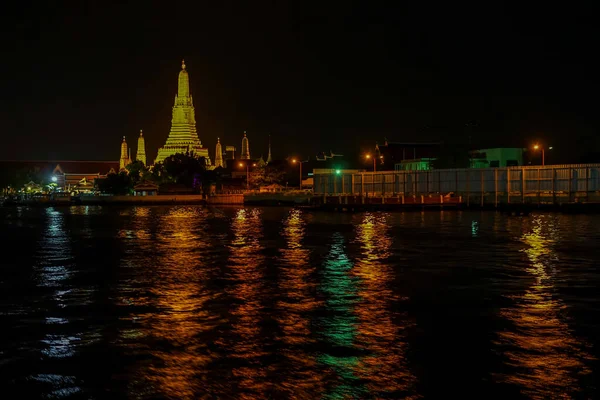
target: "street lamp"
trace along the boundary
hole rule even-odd
[[[299,187],[301,191],[302,189],[302,164],[307,162],[309,160],[301,161],[294,158],[292,161],[293,164],[299,164]]]
[[[376,157],[375,157],[370,154],[366,154],[365,157],[368,160],[372,158],[373,160],[373,172],[376,172]]]
[[[247,188],[245,189],[249,190],[249,165],[250,164],[246,163],[246,172]],[[238,164],[240,168],[244,166],[244,163],[239,162],[241,163]]]
[[[545,164],[545,151],[544,147],[538,144],[535,144],[533,147],[534,150],[538,150],[541,149],[542,157],[542,166],[546,165]],[[549,148],[548,146],[548,150],[552,150],[554,148],[550,146]]]

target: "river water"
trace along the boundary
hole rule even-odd
[[[322,398],[595,398],[598,394],[600,343],[600,217],[547,214],[513,217],[489,212],[315,213],[283,208],[111,207],[82,206],[58,208],[0,208],[0,241],[3,250],[0,271],[0,382],[5,398],[119,398],[152,399],[230,398],[234,399],[279,398],[317,399]]]

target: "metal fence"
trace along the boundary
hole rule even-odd
[[[510,201],[512,197],[519,196],[523,198],[533,196],[543,197],[552,196],[574,196],[578,193],[589,193],[600,192],[600,164],[575,164],[571,165],[562,165],[469,169],[445,169],[425,171],[388,171],[374,172],[314,174],[314,194],[319,195],[364,195],[383,196],[444,194],[452,193],[469,197],[477,196],[483,199],[494,195],[495,202]]]

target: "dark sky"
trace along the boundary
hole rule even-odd
[[[487,4],[459,7],[453,1],[442,7],[435,2],[411,2],[419,5],[374,6],[374,2],[247,2],[246,6],[228,2],[137,2],[127,5],[111,5],[107,2],[15,2],[0,15],[2,51],[0,98],[1,159],[118,159],[122,135],[132,144],[143,127],[151,160],[167,138],[181,58],[185,58],[190,77],[200,139],[213,155],[216,138],[239,147],[243,130],[247,130],[253,155],[266,154],[268,134],[272,136],[274,156],[283,157],[293,153],[304,156],[330,150],[344,154],[357,154],[377,140],[470,142],[472,147],[499,146],[527,146],[538,139],[554,147],[555,161],[577,161],[586,152],[597,150],[600,121],[598,114],[598,30],[592,6],[540,3],[536,6]]]

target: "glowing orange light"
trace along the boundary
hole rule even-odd
[[[368,153],[365,157],[368,159],[372,158],[371,157],[370,153],[369,155]]]
[[[292,163],[297,163],[297,160],[296,159],[292,159]]]
[[[243,163],[239,163],[239,167],[243,167]]]
[[[256,167],[258,165],[255,163],[253,163],[253,167]]]
[[[539,145],[537,144],[535,145],[534,146],[535,151],[536,150],[539,149]]]

